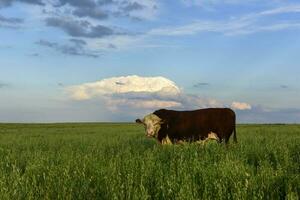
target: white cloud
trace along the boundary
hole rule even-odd
[[[171,36],[191,35],[194,35],[203,32],[224,32],[226,27],[223,23],[223,28],[221,25],[222,23],[210,21],[198,21],[190,24],[185,25],[176,27],[169,27],[154,29],[152,30],[147,34],[152,35]]]
[[[163,77],[142,77],[134,75],[132,76],[128,76],[114,77],[90,83],[85,83],[81,85],[69,87],[68,90],[72,93],[72,97],[77,100],[81,100],[90,99],[102,95],[122,94],[131,93],[141,93],[146,92],[153,93],[157,92],[157,93],[161,92],[165,94],[171,95],[175,95],[180,93],[180,89],[175,85],[175,83]]]
[[[252,108],[250,104],[241,102],[234,102],[231,104],[231,108],[238,110],[250,110]]]
[[[264,11],[259,14],[261,15],[273,15],[287,13],[296,13],[300,12],[300,5],[294,4],[296,5],[290,5],[284,6],[269,10]]]
[[[215,99],[208,99],[193,95],[184,94],[174,82],[164,77],[142,77],[134,75],[132,76],[125,76],[108,78],[98,81],[67,87],[66,90],[71,99],[79,101],[99,99],[99,103],[103,102],[108,110],[116,111],[120,112],[125,111],[133,112],[133,109],[146,109],[151,110],[161,108],[191,109],[195,109],[207,107],[221,107],[224,105]]]

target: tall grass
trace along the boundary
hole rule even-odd
[[[204,145],[191,144],[187,145],[171,145],[163,146],[159,145],[153,140],[144,137],[143,128],[133,124],[86,124],[0,124],[0,199],[190,199],[299,199],[300,195],[300,125],[238,125],[237,134],[239,143],[236,145],[232,143],[228,146],[211,143]]]

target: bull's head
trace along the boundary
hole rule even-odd
[[[150,115],[146,115],[142,120],[140,119],[136,119],[136,123],[138,123],[143,124],[145,128],[147,138],[148,137],[157,137],[158,133],[161,128],[161,124],[163,123],[163,120],[158,117],[157,115],[153,114],[148,114]]]

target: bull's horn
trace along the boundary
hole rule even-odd
[[[135,122],[138,123],[143,123],[142,120],[138,119],[136,119]]]

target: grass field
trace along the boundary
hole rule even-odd
[[[84,123],[82,124],[0,124],[0,199],[190,199],[293,199],[298,200],[300,196],[300,125],[239,125],[237,131],[238,145],[231,143],[228,148],[213,142],[202,145],[185,145],[160,146],[153,140],[145,138],[143,128],[134,124],[116,124]]]

